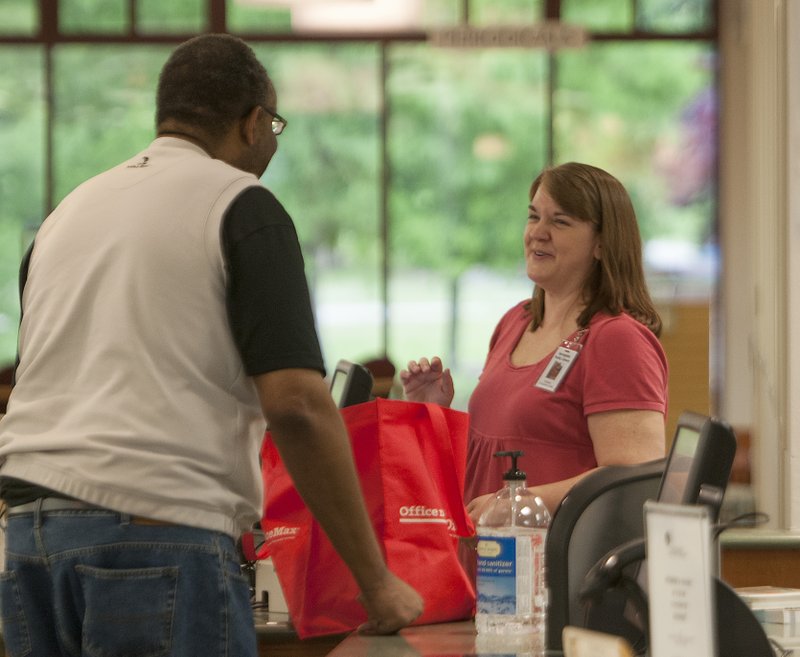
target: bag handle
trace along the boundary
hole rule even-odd
[[[424,403],[439,444],[437,450],[441,460],[448,460],[444,465],[450,472],[463,472],[464,464],[457,464],[450,436],[450,428],[447,422],[445,411],[440,405],[432,403]],[[467,513],[463,498],[463,493],[458,484],[456,477],[444,476],[438,479],[444,482],[444,488],[442,492],[449,506],[456,528],[456,532],[459,536],[468,537],[475,535],[475,529],[471,519]]]

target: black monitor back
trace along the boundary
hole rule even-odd
[[[730,426],[722,420],[685,410],[679,418],[668,458],[665,472],[657,498],[659,502],[678,504],[706,504],[710,509],[712,522],[716,521],[730,474],[736,450],[736,437]]]
[[[348,406],[365,402],[370,400],[373,383],[373,378],[369,370],[362,365],[342,359],[338,361],[331,377],[330,392],[338,408],[343,408]]]

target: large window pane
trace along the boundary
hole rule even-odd
[[[605,0],[601,2],[594,0],[562,0],[561,9],[561,17],[564,21],[580,25],[588,29],[601,32],[618,31],[627,31],[631,29],[634,23],[633,6],[634,0]]]
[[[164,46],[103,46],[69,45],[55,49],[55,91],[54,158],[55,202],[59,201],[78,184],[141,150],[154,138],[155,89],[159,71],[171,49]]]
[[[382,353],[382,331],[379,195],[381,176],[379,157],[379,50],[375,45],[257,46],[256,50],[274,80],[278,93],[278,110],[290,123],[279,139],[279,148],[263,179],[266,185],[273,190],[294,219],[306,257],[306,270],[312,289],[321,341],[329,369],[340,357],[361,362]]]
[[[257,34],[262,33],[287,33],[291,31],[291,10],[285,7],[268,7],[254,0],[227,0],[226,4],[228,25],[230,30],[235,33]]]
[[[5,35],[34,35],[38,28],[38,2],[35,0],[0,0],[0,34]]]
[[[680,43],[609,43],[559,55],[556,103],[556,160],[581,160],[607,169],[625,184],[634,201],[646,245],[645,254],[655,292],[681,296],[710,296],[715,276],[715,201],[716,117],[713,50],[705,45]]]
[[[145,34],[160,33],[189,33],[203,31],[207,25],[206,8],[207,2],[203,0],[171,0],[167,2],[160,0],[137,0],[137,13],[136,18],[138,31]]]
[[[540,52],[505,50],[462,50],[432,49],[425,46],[397,46],[392,49],[390,82],[391,232],[390,319],[389,354],[400,364],[423,355],[441,355],[453,369],[457,382],[457,407],[464,407],[485,358],[489,337],[503,310],[531,293],[531,284],[518,276],[522,263],[522,233],[527,215],[527,194],[532,178],[545,163],[545,56]]]
[[[279,109],[290,121],[265,180],[294,216],[303,245],[328,367],[339,357],[362,361],[387,351],[399,367],[409,358],[439,353],[454,367],[458,388],[457,407],[463,407],[483,362],[490,331],[506,307],[530,293],[531,284],[523,274],[521,240],[530,181],[545,163],[550,119],[553,123],[555,160],[582,159],[608,168],[628,185],[642,221],[651,279],[681,294],[707,295],[714,281],[715,144],[714,43],[631,41],[593,44],[582,50],[558,52],[552,71],[557,90],[551,115],[548,108],[548,59],[544,52],[519,49],[450,50],[389,40],[385,44],[301,42],[255,46],[279,87]],[[82,181],[142,148],[153,136],[154,90],[159,70],[173,46],[61,45],[54,46],[53,198],[56,202]],[[34,64],[11,60],[10,49],[1,62],[12,77],[0,85],[0,146],[25,152],[0,166],[2,246],[22,244],[43,213],[43,56],[37,49]],[[635,29],[681,33],[714,28],[710,0],[561,0],[562,18],[600,32]],[[467,16],[475,27],[533,22],[543,16],[545,0],[414,0],[423,27],[450,26]],[[60,27],[66,34],[127,34],[130,29],[130,0],[59,0]],[[209,24],[207,0],[134,0],[135,28],[142,33],[201,32]],[[250,34],[292,31],[292,11],[287,8],[255,8],[250,0],[227,0],[229,29]],[[38,3],[32,0],[0,0],[0,34],[38,33]],[[6,314],[16,326],[16,254],[3,260],[14,272],[0,272],[0,287],[14,303],[0,307],[0,341]],[[390,166],[383,172],[381,134],[381,47],[388,53],[387,144]],[[388,281],[383,281],[382,188],[385,176],[388,198]],[[37,88],[19,94],[21,79]],[[388,292],[388,309],[383,306],[384,283]]]
[[[19,264],[33,228],[41,222],[43,211],[45,141],[44,134],[44,98],[43,53],[40,47],[0,47],[0,153],[4,154],[0,160],[0,367],[14,360],[19,316],[19,305],[17,279]]]
[[[711,28],[713,18],[711,3],[707,0],[637,0],[637,27],[650,31],[679,33],[706,30]]]
[[[59,0],[59,15],[60,29],[66,33],[120,34],[128,31],[130,26],[127,4],[126,0]]]

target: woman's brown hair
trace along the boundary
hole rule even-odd
[[[572,162],[546,169],[533,181],[529,196],[530,200],[542,186],[564,212],[578,220],[591,222],[600,238],[601,258],[596,261],[583,286],[583,299],[586,306],[579,316],[578,325],[586,328],[595,313],[602,311],[614,316],[626,312],[650,329],[657,336],[661,333],[662,323],[650,297],[645,280],[642,257],[642,244],[635,212],[630,197],[622,184],[606,171],[590,165]],[[533,319],[532,329],[536,330],[544,319],[545,291],[536,286],[528,307]]]

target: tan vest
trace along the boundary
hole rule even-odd
[[[230,332],[225,306],[225,272],[220,240],[221,220],[230,204],[242,191],[260,183],[254,176],[212,159],[194,144],[174,138],[160,138],[136,157],[86,182],[67,197],[45,222],[37,235],[24,294],[20,341],[21,361],[7,415],[0,423],[0,474],[14,476],[108,508],[162,520],[221,531],[236,536],[259,519],[261,508],[261,480],[258,465],[258,451],[265,426],[252,379],[246,376]]]

